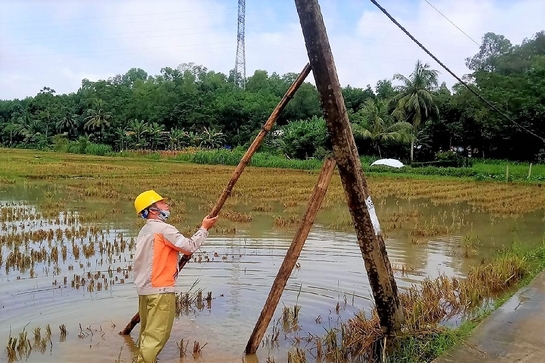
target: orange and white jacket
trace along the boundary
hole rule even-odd
[[[190,238],[184,237],[174,226],[157,219],[148,219],[146,223],[142,228],[137,238],[136,245],[136,252],[134,260],[134,280],[138,295],[150,295],[154,294],[175,292],[175,282],[178,275],[178,261],[179,251],[189,256],[198,249],[204,242],[208,236],[208,231],[201,228]]]

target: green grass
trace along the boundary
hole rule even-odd
[[[399,349],[387,359],[387,363],[416,363],[429,362],[441,355],[451,348],[462,342],[470,336],[472,331],[478,324],[474,321],[466,321],[455,329],[448,329],[441,333],[437,333],[423,337],[410,337],[399,340]]]
[[[514,244],[511,249],[499,255],[496,259],[500,259],[505,255],[515,255],[528,262],[530,268],[527,274],[515,286],[494,299],[494,303],[472,314],[471,319],[463,321],[457,328],[447,329],[441,332],[423,336],[415,336],[403,338],[398,342],[398,347],[387,361],[390,363],[413,363],[430,362],[444,353],[460,344],[470,336],[475,327],[480,323],[494,311],[500,307],[506,302],[522,287],[527,285],[540,273],[545,269],[545,239],[544,244],[537,248],[529,249],[519,244]]]
[[[384,166],[369,166],[376,158],[363,155],[360,159],[365,172],[370,174],[407,175],[448,177],[461,178],[473,180],[488,180],[518,182],[536,182],[545,181],[545,165],[539,164],[533,166],[529,174],[531,164],[505,161],[476,161],[472,167],[438,167],[434,166],[418,167],[407,166],[397,169]],[[322,164],[321,160],[312,159],[304,160],[287,159],[282,156],[258,152],[253,156],[249,165],[257,167],[267,167],[310,170],[319,169]],[[237,165],[243,156],[243,152],[223,150],[215,150],[207,151],[203,150],[192,154],[184,154],[178,158],[185,161],[201,164],[216,165]]]
[[[434,166],[418,167],[412,167],[408,166],[398,169],[382,166],[369,166],[376,158],[364,156],[360,158],[365,172],[373,174],[408,175],[450,177],[478,180],[512,181],[536,182],[545,181],[545,165],[533,165],[530,173],[530,163],[517,163],[506,161],[476,161],[472,167],[438,167]],[[321,168],[322,161],[314,159],[304,160],[289,160],[282,156],[257,152],[251,160],[250,165],[258,167],[268,167],[311,170]],[[223,150],[213,150],[211,151],[199,151],[192,155],[186,154],[181,157],[182,160],[201,164],[237,165],[244,153],[240,152]]]
[[[320,169],[323,161],[314,159],[307,160],[287,159],[284,157],[267,153],[256,152],[252,157],[249,164],[250,166],[261,167],[311,170]],[[183,155],[181,159],[187,161],[199,164],[218,165],[229,165],[234,166],[238,165],[244,154],[244,152],[231,151],[225,150],[211,150],[209,151],[198,151],[190,157]]]
[[[416,167],[406,166],[399,169],[382,166],[369,166],[377,157],[369,156],[361,156],[360,159],[365,173],[371,175],[381,175],[426,178],[430,177],[449,178],[456,178],[479,181],[520,182],[540,183],[545,181],[545,164],[532,164],[530,170],[530,163],[514,162],[503,160],[492,160],[474,159],[471,167],[446,167],[430,166]],[[101,156],[131,158],[143,160],[157,160],[181,162],[209,165],[221,165],[236,166],[244,154],[244,150],[237,149],[233,150],[209,150],[195,149],[179,152],[160,152],[133,151],[113,152],[110,147],[81,140],[59,145],[57,152],[62,153],[66,152]],[[251,159],[249,165],[256,167],[307,170],[319,170],[322,164],[322,160],[314,159],[303,160],[293,159],[288,159],[284,156],[265,152],[256,152]],[[27,152],[34,153],[39,152],[30,150]]]
[[[485,161],[481,162],[478,162],[473,165],[472,169],[477,171],[479,174],[488,175],[492,175],[505,180],[508,170],[509,176],[509,180],[524,180],[537,181],[535,180],[544,181],[545,179],[545,165],[541,164],[533,164],[530,171],[530,163],[523,163],[503,161]]]

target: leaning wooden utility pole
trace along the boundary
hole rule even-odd
[[[245,349],[245,354],[255,354],[263,337],[277,306],[288,280],[299,257],[319,209],[324,198],[331,180],[335,167],[335,160],[331,158],[325,158],[319,177],[309,201],[308,206],[290,246],[286,253],[285,257],[271,288],[270,292]]]
[[[392,336],[399,331],[403,320],[403,313],[400,306],[397,288],[374,206],[371,200],[354,139],[351,130],[332,54],[320,8],[317,0],[295,0],[310,63],[320,96],[330,138],[332,142],[334,156],[336,160],[348,205],[352,217],[367,273],[374,297],[375,304],[382,328],[387,336]]]

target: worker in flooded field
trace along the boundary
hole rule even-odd
[[[170,336],[175,314],[175,282],[178,275],[178,260],[180,252],[190,256],[204,243],[209,234],[208,230],[216,223],[218,217],[210,218],[206,216],[202,221],[201,226],[191,238],[186,238],[173,226],[166,222],[170,215],[170,207],[162,197],[152,189],[137,195],[134,204],[137,214],[146,220],[146,224],[142,228],[137,238],[134,262],[134,281],[139,298],[139,311],[141,328],[139,338],[139,354],[137,363],[154,363]]]

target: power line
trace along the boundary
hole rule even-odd
[[[486,104],[492,109],[501,115],[506,119],[523,130],[545,142],[545,138],[539,135],[518,123],[512,119],[506,114],[500,110],[491,103],[477,92],[453,72],[445,65],[423,45],[408,31],[379,4],[374,0],[369,0],[378,8],[396,25],[412,40],[421,48],[440,65],[457,80],[482,101]]]
[[[435,10],[448,21],[459,30],[474,43],[478,46],[480,47],[480,44],[477,42],[466,33],[459,27],[447,17],[440,11],[427,0],[423,0]]]

